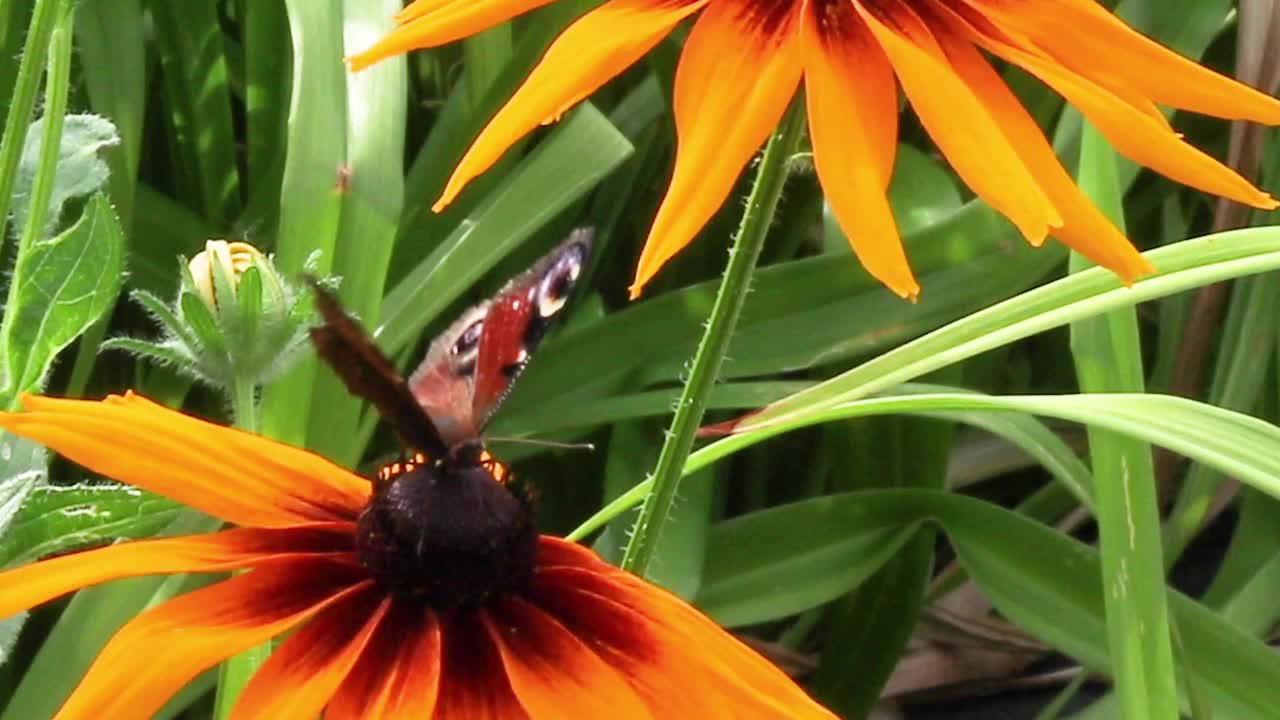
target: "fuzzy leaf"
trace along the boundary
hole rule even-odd
[[[108,164],[98,156],[101,150],[119,144],[120,140],[113,122],[93,114],[66,115],[57,163],[57,168],[46,221],[48,225],[54,224],[61,215],[63,207],[69,200],[90,195],[103,187],[109,176]],[[19,228],[25,226],[30,196],[39,155],[44,118],[40,118],[31,124],[28,130],[15,183],[13,203],[15,221],[12,227]]]
[[[20,393],[39,390],[56,355],[79,336],[111,307],[121,286],[124,236],[116,215],[104,195],[98,193],[88,204],[77,223],[54,238],[36,243],[16,262],[22,283],[11,296],[0,326],[0,345],[6,380],[0,399],[7,408]]]
[[[5,536],[6,530],[19,512],[27,498],[35,488],[45,484],[47,476],[46,452],[43,447],[29,440],[5,433],[0,438],[0,537]]]
[[[83,484],[71,486],[50,486],[37,489],[29,497],[0,544],[0,567],[19,565],[58,553],[112,542],[121,539],[136,539],[153,535],[173,521],[182,510],[181,506],[167,499],[130,487],[114,484]]]

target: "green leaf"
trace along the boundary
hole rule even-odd
[[[113,542],[120,539],[137,539],[153,535],[175,520],[182,508],[175,502],[134,488],[111,484],[96,485],[83,484],[70,486],[45,486],[31,493],[6,534],[0,540],[0,567],[21,565],[52,555]]]
[[[714,526],[709,535],[703,586],[694,602],[720,624],[730,627],[749,625],[790,616],[840,597],[874,574],[913,537],[917,528],[893,525],[871,526],[861,516],[834,523],[830,517],[810,525],[775,521],[765,512],[749,514]],[[859,532],[851,537],[848,527],[859,527]],[[818,534],[817,527],[831,532]]]
[[[341,192],[343,201],[332,271],[343,279],[337,292],[346,307],[370,326],[377,324],[404,199],[404,166],[407,100],[405,90],[407,76],[405,58],[394,57],[346,78],[347,105],[356,110],[347,116],[346,163],[352,174]],[[333,373],[319,373],[312,388],[312,402],[326,411],[313,414],[307,433],[308,446],[346,463],[355,463],[363,450],[357,431],[362,401],[352,395]],[[347,28],[361,28],[361,34],[348,34],[346,44],[347,53],[396,27],[393,17],[403,5],[402,0],[344,0],[343,22]]]
[[[27,439],[6,433],[0,435],[0,540],[7,540],[11,524],[21,511],[30,495],[47,483],[47,454],[45,448]],[[5,633],[17,634],[25,620],[26,612],[0,624],[0,665],[4,662],[11,641],[5,642]],[[0,568],[4,567],[4,563],[0,561]]]
[[[6,433],[0,435],[0,538],[4,538],[11,524],[21,511],[27,499],[34,490],[47,482],[47,470],[46,453],[43,447],[27,439]]]
[[[769,588],[758,582],[750,591],[767,593],[785,603],[807,583],[826,584],[830,577],[852,575],[850,568],[869,569],[877,566],[883,553],[880,543],[896,540],[894,532],[911,534],[926,522],[936,524],[943,530],[967,572],[1000,613],[1045,643],[1097,671],[1110,672],[1101,566],[1096,550],[992,503],[940,491],[899,489],[848,493],[799,502],[727,521],[711,531],[713,540],[730,531],[752,550],[778,560],[771,572],[782,581]],[[1177,620],[1186,652],[1196,660],[1188,670],[1219,712],[1234,717],[1268,717],[1280,701],[1280,662],[1265,644],[1247,635],[1195,601],[1173,591],[1166,591],[1173,619]],[[761,608],[768,598],[759,598]]]
[[[1089,446],[1095,485],[1095,513],[1099,528],[1111,660],[1124,717],[1172,720],[1178,716],[1171,638],[1163,588],[1164,568],[1151,446],[1132,438],[1090,425]],[[1124,306],[1098,317],[1079,320],[1071,325],[1071,348],[1081,391],[1142,393],[1145,386],[1136,311]],[[1082,139],[1080,184],[1085,193],[1123,230],[1122,192],[1116,174],[1115,154],[1091,125],[1086,124]],[[1092,265],[1081,256],[1073,253],[1070,270],[1077,273]]]
[[[342,0],[286,0],[290,32],[295,50],[292,65],[292,81],[287,129],[287,142],[282,180],[279,190],[280,204],[274,263],[286,278],[305,271],[308,260],[318,252],[318,261],[309,271],[318,276],[329,276],[333,265],[344,197],[334,189],[347,160],[347,70],[339,60],[343,55]],[[311,409],[311,394],[318,367],[316,361],[307,358],[264,388],[261,405],[263,434],[294,445],[305,445]]]
[[[1280,284],[1275,276],[1258,276],[1239,281],[1233,290],[1218,348],[1213,379],[1206,399],[1214,405],[1248,413],[1254,413],[1265,395],[1266,382],[1272,370],[1269,364],[1258,360],[1273,347],[1277,337],[1276,317],[1280,310]],[[1222,476],[1203,466],[1194,465],[1188,471],[1166,523],[1166,565],[1171,565],[1200,530],[1221,487]]]
[[[1280,428],[1256,418],[1181,397],[1156,394],[1088,394],[1049,396],[989,396],[977,394],[939,394],[857,400],[793,416],[784,424],[771,424],[762,430],[727,438],[702,449],[691,458],[686,470],[692,472],[736,450],[788,430],[817,423],[876,414],[945,411],[1012,411],[1053,417],[1111,430],[1158,445],[1213,467],[1274,496],[1280,498],[1280,457],[1273,449],[1280,446]]]
[[[525,406],[521,413],[505,412],[496,418],[492,426],[492,434],[500,436],[523,436],[535,433],[542,435],[560,431],[585,429],[637,418],[667,415],[680,394],[678,389],[667,389],[570,402],[553,403],[541,408]],[[723,383],[713,388],[709,400],[708,409],[752,409],[785,397],[813,384],[801,381]]]
[[[17,641],[21,630],[29,614],[25,611],[0,621],[0,665],[4,664]]]
[[[807,413],[819,406],[827,406],[863,397],[989,350],[1074,321],[1221,280],[1263,272],[1280,267],[1280,229],[1268,227],[1226,232],[1149,251],[1144,255],[1160,272],[1127,288],[1109,271],[1096,268],[1072,275],[970,315],[893,350],[806,391],[772,405],[751,417],[740,430],[781,421],[792,413]]]
[[[65,116],[62,136],[59,144],[55,177],[46,217],[46,227],[52,227],[61,215],[64,206],[68,201],[94,193],[105,184],[110,174],[108,165],[99,155],[103,149],[119,144],[120,140],[115,127],[109,120],[98,116],[81,114]],[[13,208],[16,228],[25,225],[32,188],[39,159],[45,118],[41,117],[30,125],[24,145],[14,189]]]
[[[149,35],[156,49],[166,102],[170,148],[175,160],[172,174],[179,183],[181,199],[200,209],[205,217],[227,224],[239,212],[239,178],[227,62],[218,4],[209,0],[193,0],[180,4],[161,2],[147,5],[155,30]]]
[[[19,394],[40,389],[55,356],[112,306],[121,284],[124,235],[105,195],[99,193],[92,198],[77,223],[56,237],[35,243],[18,261],[18,270],[24,281],[16,290],[0,324],[0,343],[7,372],[7,382],[0,396],[9,407]]]
[[[695,472],[741,449],[794,429],[830,421],[884,414],[931,414],[939,412],[960,412],[959,419],[970,413],[987,411],[1025,413],[1047,416],[1113,430],[1167,448],[1233,476],[1273,496],[1280,497],[1280,458],[1273,449],[1280,446],[1280,428],[1253,417],[1179,397],[1154,394],[1113,394],[1001,397],[963,393],[917,395],[863,399],[791,414],[785,422],[775,422],[748,433],[731,436],[703,448],[691,455],[685,473]],[[592,531],[639,501],[647,490],[647,481],[632,488],[579,526],[568,536],[574,539]]]
[[[76,11],[75,37],[79,63],[91,108],[114,124],[120,138],[119,150],[106,155],[111,168],[110,195],[124,226],[131,229],[144,121],[148,75],[146,29],[141,0],[81,0]],[[71,126],[69,117],[64,139]]]

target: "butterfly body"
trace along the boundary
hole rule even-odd
[[[509,482],[509,471],[484,449],[481,433],[567,299],[590,255],[591,231],[575,230],[567,240],[523,274],[506,284],[494,297],[468,310],[432,343],[420,365],[406,381],[328,291],[313,283],[323,324],[310,330],[318,355],[331,366],[351,392],[370,401],[409,449],[411,458],[384,466],[374,479],[372,498],[360,517],[356,543],[362,563],[391,591],[439,609],[476,606],[497,595],[517,591],[530,579],[536,558],[537,536],[529,497]]]

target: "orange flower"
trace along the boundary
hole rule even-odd
[[[1185,59],[1137,33],[1092,0],[610,0],[574,23],[557,39],[523,85],[482,132],[455,171],[435,209],[440,210],[522,136],[541,123],[549,123],[649,51],[683,19],[703,10],[685,44],[675,80],[674,106],[678,143],[674,174],[643,251],[631,289],[633,298],[666,261],[687,245],[728,196],[740,172],[773,129],[803,78],[817,174],[840,224],[866,269],[900,296],[915,297],[920,289],[909,267],[886,195],[895,157],[899,84],[938,148],[972,190],[1009,219],[1034,246],[1050,235],[1129,281],[1152,270],[1121,233],[1076,187],[1037,125],[977,48],[1028,70],[1078,108],[1123,155],[1180,182],[1265,210],[1278,204],[1234,172],[1180,139],[1156,107],[1156,103],[1221,117],[1280,124],[1280,102]],[[397,16],[399,26],[371,48],[350,58],[353,70],[409,50],[441,45],[491,27],[552,0],[416,0]]]
[[[25,413],[0,413],[0,427],[38,441],[94,471],[172,498],[241,527],[204,535],[126,543],[51,559],[0,574],[0,618],[89,585],[137,575],[253,569],[147,610],[131,621],[110,641],[59,714],[58,718],[148,718],[193,677],[230,656],[293,630],[248,684],[232,715],[237,718],[351,718],[634,718],[832,718],[778,670],[678,598],[604,562],[587,548],[535,532],[530,521],[513,528],[488,516],[458,512],[467,506],[511,507],[518,499],[486,474],[486,484],[446,489],[432,497],[439,512],[425,512],[427,532],[417,535],[416,551],[395,543],[402,528],[382,527],[369,482],[311,453],[188,417],[131,394],[98,402],[27,397]],[[509,531],[529,553],[501,553],[467,544],[468,526]],[[408,566],[421,574],[395,574]],[[511,571],[485,575],[484,568]]]

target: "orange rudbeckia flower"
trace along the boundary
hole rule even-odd
[[[895,158],[899,85],[943,155],[972,190],[1009,219],[1034,246],[1050,235],[1129,281],[1152,270],[1121,232],[1080,192],[1034,121],[978,49],[1025,69],[1076,106],[1122,154],[1177,181],[1256,207],[1273,210],[1278,203],[1233,171],[1180,139],[1155,103],[1220,117],[1280,124],[1280,102],[1180,56],[1137,33],[1093,0],[610,0],[566,28],[512,98],[485,127],[455,171],[435,209],[448,205],[468,182],[491,166],[512,143],[541,123],[550,122],[640,58],[686,18],[702,11],[685,44],[675,79],[674,106],[678,145],[673,176],[639,261],[632,289],[633,298],[669,258],[688,244],[727,197],[742,169],[772,131],[803,79],[816,172],[836,217],[866,270],[898,294],[914,298],[920,289],[908,265],[886,194]],[[373,47],[349,59],[357,70],[388,56],[456,41],[553,0],[416,0],[397,16],[399,26]]]
[[[529,557],[507,556],[512,573],[477,578],[464,552],[468,508],[504,506],[516,501],[504,484],[447,489],[430,499],[440,503],[412,558],[382,554],[360,514],[371,502],[371,483],[314,454],[187,416],[131,394],[99,402],[27,397],[25,413],[0,413],[0,427],[45,444],[91,470],[158,493],[243,527],[203,535],[131,542],[50,559],[0,574],[0,618],[95,583],[140,575],[253,569],[144,611],[113,636],[57,717],[103,720],[149,717],[196,675],[235,654],[291,632],[249,682],[232,713],[234,718],[353,718],[542,719],[581,718],[832,718],[779,670],[676,597],[604,562],[589,549],[527,529]],[[420,567],[420,577],[398,575],[386,563]]]

